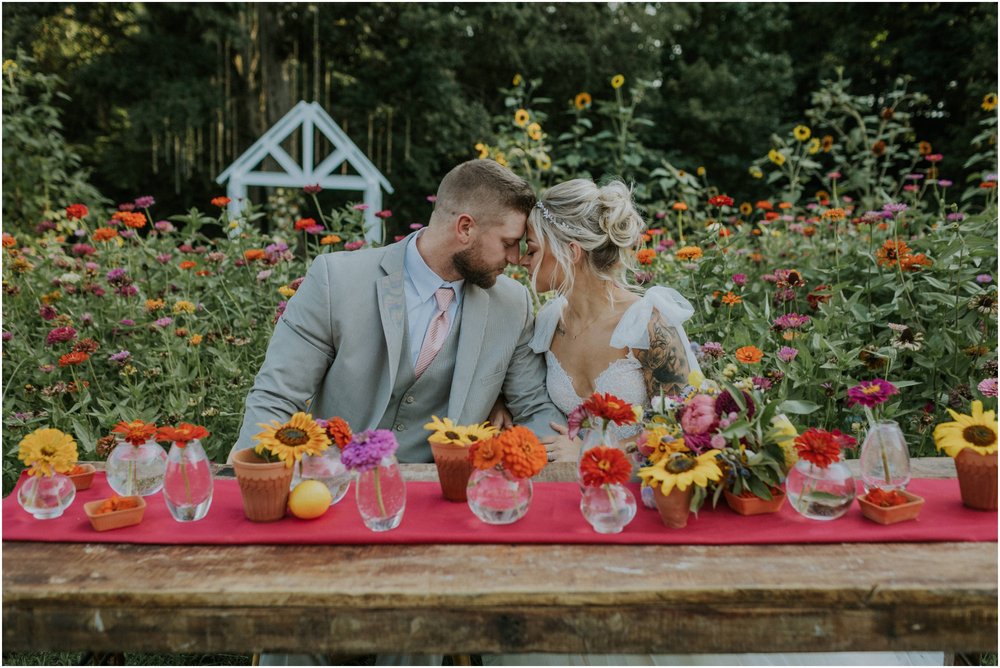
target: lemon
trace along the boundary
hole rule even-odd
[[[299,483],[292,491],[289,497],[288,506],[289,511],[296,517],[302,519],[314,519],[323,515],[328,509],[332,501],[332,495],[325,484],[316,480],[306,480]]]

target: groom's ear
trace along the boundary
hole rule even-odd
[[[461,213],[456,216],[453,224],[456,237],[463,245],[470,243],[476,223],[474,218],[470,215],[465,213]]]

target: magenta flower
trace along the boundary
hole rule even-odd
[[[987,284],[993,281],[991,274],[981,274],[977,275],[975,279],[977,283],[983,284]]]
[[[359,241],[349,242],[344,245],[345,250],[352,251],[357,250],[364,246],[365,242],[360,240]]]
[[[341,461],[346,468],[353,471],[367,471],[377,467],[383,458],[394,454],[398,447],[398,443],[392,431],[383,429],[367,430],[355,435],[341,453]]]
[[[860,404],[865,407],[872,407],[884,403],[892,396],[899,393],[899,390],[891,383],[883,379],[877,378],[870,381],[863,381],[857,385],[849,389],[847,403],[849,407]]]
[[[173,320],[171,317],[165,317],[155,320],[154,324],[159,327],[164,328],[172,324]]]
[[[717,359],[723,357],[725,353],[722,344],[718,342],[706,342],[701,347],[701,353],[707,356]]]
[[[568,432],[567,434],[570,439],[575,439],[577,436],[584,422],[589,416],[583,405],[581,404],[575,408],[569,413],[567,422],[568,426]]]
[[[155,229],[163,233],[168,233],[173,231],[176,229],[174,225],[166,220],[159,220],[154,223]]]
[[[77,336],[77,332],[73,327],[65,326],[63,327],[58,327],[52,330],[47,334],[46,339],[47,345],[54,345],[58,343],[64,343],[72,340]]]
[[[789,363],[794,360],[798,353],[798,350],[795,348],[786,346],[782,346],[778,352],[777,356],[780,360],[784,362]]]
[[[746,274],[741,273],[737,273],[732,276],[732,280],[735,285],[740,286],[744,286],[747,282],[748,278]]]
[[[379,218],[384,219],[389,219],[392,215],[392,211],[387,209],[386,210],[382,210],[375,213],[374,215]]]
[[[139,208],[146,209],[154,205],[155,201],[154,197],[146,195],[148,196],[141,196],[135,199],[134,203],[135,207]]]
[[[303,191],[307,194],[312,195],[316,194],[322,191],[322,187],[316,183],[312,185],[307,185],[303,187]]]
[[[7,331],[3,331],[2,334],[2,340],[5,342],[12,340],[14,336],[12,332]]]
[[[987,397],[992,397],[994,398],[998,396],[998,378],[988,378],[980,382],[977,387],[980,393]]]
[[[684,409],[681,416],[681,424],[687,440],[688,434],[703,434],[717,427],[717,417],[715,411],[715,399],[709,395],[699,394],[694,396]]]
[[[366,204],[357,204],[352,207],[352,209],[358,211],[364,211],[368,209],[370,207]]]
[[[431,195],[426,196],[426,200],[431,203],[435,203],[437,200],[437,196],[433,194]]]
[[[938,153],[930,154],[924,157],[929,162],[935,163],[939,162],[943,160],[943,155]]]
[[[117,353],[113,354],[109,356],[109,361],[113,363],[123,365],[131,358],[131,354],[128,350],[122,350]]]
[[[940,187],[946,188],[949,187],[953,185],[953,181],[946,179],[941,179],[937,182]]]
[[[778,331],[782,331],[790,329],[797,329],[804,326],[810,322],[809,316],[793,313],[789,313],[776,318],[773,322],[773,327]]]
[[[883,205],[883,211],[892,214],[900,213],[904,212],[908,210],[908,205],[901,203],[893,203],[891,202]]]
[[[42,305],[39,309],[39,314],[43,320],[50,321],[54,319],[58,314],[55,308],[50,305]]]
[[[959,212],[955,212],[947,215],[946,217],[947,221],[952,222],[960,222],[965,220],[966,216],[964,213]]]

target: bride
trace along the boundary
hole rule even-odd
[[[691,371],[700,369],[682,325],[694,312],[690,302],[670,287],[652,287],[644,293],[626,279],[646,226],[633,202],[630,188],[617,179],[599,187],[590,180],[577,179],[557,184],[545,192],[528,218],[527,251],[521,260],[536,292],[555,290],[558,295],[538,312],[532,346],[536,353],[544,353],[547,364],[547,389],[554,404],[567,415],[594,392],[610,393],[637,406],[649,407],[651,397],[680,393]],[[841,653],[618,655],[567,655],[549,654],[483,655],[483,665],[920,665],[943,665],[943,653]],[[544,439],[552,461],[578,461],[580,442],[563,437]],[[615,436],[624,439],[636,436],[640,427],[623,427]],[[510,423],[500,408],[491,417],[494,424]]]

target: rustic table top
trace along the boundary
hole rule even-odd
[[[186,652],[268,651],[350,653],[485,653],[527,651],[616,653],[894,650],[995,651],[997,647],[997,543],[936,543],[691,546],[564,545],[178,546],[7,542],[3,544],[3,638],[5,651],[72,650]],[[914,477],[955,477],[950,458],[916,459]],[[432,464],[404,466],[410,479],[436,479]],[[562,480],[572,476],[571,466],[551,465],[541,478]]]

